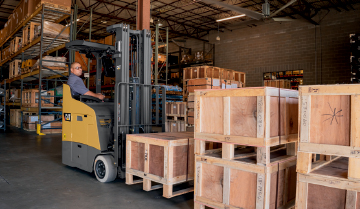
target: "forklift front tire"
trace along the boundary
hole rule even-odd
[[[117,173],[116,168],[113,163],[113,157],[109,155],[100,155],[96,157],[94,164],[94,172],[97,179],[99,181],[103,183],[114,181],[116,177]]]

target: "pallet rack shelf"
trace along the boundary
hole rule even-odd
[[[3,48],[9,44],[11,39],[12,40],[17,37],[22,37],[23,29],[29,25],[36,23],[41,25],[40,32],[31,42],[0,62],[0,67],[1,71],[8,66],[8,63],[15,59],[23,61],[30,59],[38,60],[38,67],[29,72],[18,75],[10,79],[2,81],[1,84],[8,85],[17,85],[13,82],[20,83],[21,91],[21,95],[23,94],[24,82],[30,82],[39,81],[38,86],[39,92],[44,89],[48,90],[48,81],[63,81],[60,79],[69,76],[69,68],[71,61],[72,50],[69,57],[70,57],[69,62],[65,62],[62,67],[54,67],[44,66],[44,60],[48,63],[60,63],[62,62],[53,60],[49,61],[43,57],[50,54],[65,47],[65,43],[73,39],[72,31],[74,27],[73,18],[73,13],[71,12],[71,8],[60,7],[53,4],[39,4],[35,12],[18,25],[15,29],[4,41],[0,43],[1,48]],[[54,101],[54,107],[44,107],[40,104],[44,102],[37,102],[38,107],[22,107],[22,98],[16,105],[20,106],[21,111],[25,111],[38,113],[38,120],[41,121],[41,115],[49,111],[53,114],[61,114],[62,107],[57,105],[56,99],[62,96],[51,95],[47,95],[46,98],[41,97],[40,99]],[[62,28],[58,35],[50,35],[45,33],[45,23],[48,24],[48,22],[55,23],[60,23],[68,18],[70,19],[70,23]],[[70,27],[69,39],[62,35],[65,30]],[[37,134],[41,134],[41,130],[46,124],[41,124]],[[58,120],[56,119],[50,122],[58,122]]]

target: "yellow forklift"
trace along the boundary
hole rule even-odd
[[[116,41],[114,46],[78,40],[69,42],[65,45],[71,52],[78,51],[88,57],[95,57],[97,62],[96,71],[96,93],[101,93],[101,74],[115,78],[114,93],[114,100],[106,99],[102,101],[97,98],[85,95],[73,96],[69,85],[63,84],[63,111],[62,134],[62,160],[63,164],[90,172],[94,172],[97,179],[101,182],[112,182],[116,177],[125,178],[126,146],[126,134],[148,133],[152,132],[152,125],[160,126],[165,132],[165,105],[166,91],[164,87],[151,85],[151,58],[152,54],[151,41],[151,34],[149,30],[131,30],[128,24],[117,24],[107,28],[108,32],[115,34]],[[152,115],[152,103],[157,110],[162,109],[162,123],[158,110]]]

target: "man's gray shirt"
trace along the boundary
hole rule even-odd
[[[71,90],[73,96],[82,95],[89,91],[85,86],[82,79],[74,74],[72,73],[71,73],[68,80],[67,84],[70,86]]]

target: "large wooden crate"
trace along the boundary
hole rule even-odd
[[[143,189],[146,191],[150,191],[154,189],[163,188],[163,196],[169,198],[189,192],[193,191],[193,187],[175,192],[173,190],[173,185],[189,181],[194,179],[194,141],[192,132],[183,132],[181,133],[167,133],[145,134],[128,134],[126,144],[126,184],[133,184],[143,182]],[[133,176],[141,177],[143,181],[134,181]],[[160,183],[160,185],[152,186],[151,182],[155,182]]]
[[[210,141],[216,141],[251,146],[263,146],[261,147],[273,146],[297,141],[298,124],[298,92],[293,90],[273,88],[269,87],[260,87],[256,88],[244,88],[220,90],[209,90],[195,91],[195,138]],[[279,99],[281,105],[279,106]]]
[[[207,206],[213,208],[242,208],[247,209],[278,208],[282,207],[287,208],[294,203],[296,186],[296,156],[283,156],[273,159],[272,165],[266,166],[257,165],[254,157],[246,157],[235,160],[224,159],[210,156],[201,156],[195,155],[196,170],[195,175],[195,200],[194,198],[195,209],[203,209]]]
[[[360,125],[360,112],[357,107],[360,107],[360,85],[318,85],[316,86],[300,86],[299,90],[300,108],[300,113],[301,117],[299,118],[300,128],[300,138],[299,149],[300,153],[298,161],[301,162],[298,172],[307,173],[311,170],[311,166],[313,166],[309,160],[312,154],[319,154],[341,156],[349,158],[349,168],[348,179],[360,179],[360,133],[359,129]]]
[[[165,132],[182,132],[186,131],[186,127],[187,125],[185,120],[167,120],[165,123]]]
[[[353,181],[347,179],[348,159],[343,157],[335,160],[313,171],[309,174],[298,173],[297,182],[297,186],[296,209],[313,209],[317,208],[336,209],[342,208],[349,209],[360,209],[360,180]]]
[[[38,107],[39,94],[39,90],[37,89],[31,89],[29,90],[23,90],[22,95],[22,106],[25,107]],[[54,91],[52,90],[50,91],[42,90],[41,95],[41,106],[44,107],[53,107],[54,105]]]
[[[166,102],[166,116],[174,116],[185,117],[186,115],[186,111],[187,107],[186,106],[186,102]]]
[[[220,79],[222,69],[217,67],[209,66],[202,66],[198,67],[192,67],[184,68],[183,71],[183,77],[184,81],[189,80],[187,79],[206,78],[215,78]]]
[[[226,82],[224,80],[212,78],[201,78],[197,79],[191,79],[186,82],[187,87],[187,91],[190,93],[192,93],[196,90],[201,89],[221,89],[222,85]]]

